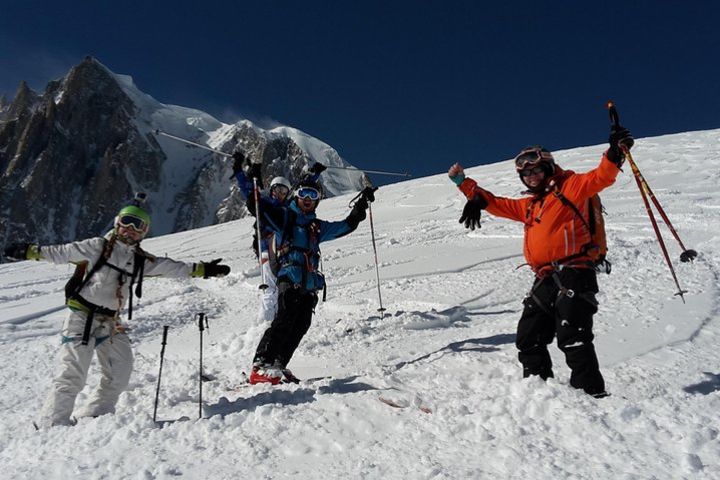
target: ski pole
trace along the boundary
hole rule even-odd
[[[678,234],[655,195],[634,161],[629,151],[626,151],[626,156],[635,176],[640,179],[644,190],[656,208],[661,217],[672,234],[678,243],[682,250],[680,257],[681,262],[692,262],[697,256],[697,252],[692,249],[687,249],[684,245]]]
[[[379,270],[379,266],[377,250],[374,229],[374,225],[371,204],[373,202],[368,202],[368,216],[370,225],[371,233],[371,237],[374,254],[374,261],[375,265],[377,286],[379,302],[380,306],[377,311],[380,312],[383,317],[383,313],[386,309],[383,307],[382,302],[380,284]],[[362,196],[362,191],[350,201],[350,205],[354,205],[354,203]],[[373,192],[378,189],[376,186],[373,190]]]
[[[688,292],[686,290],[682,290],[673,267],[664,241],[659,229],[659,227],[650,206],[644,186],[638,176],[634,176],[639,189],[647,212],[664,256],[665,260],[668,265],[675,283],[679,291],[674,295],[679,295],[684,303],[685,302],[683,294]],[[631,163],[631,168],[633,168],[633,163]],[[624,149],[628,155],[627,149]]]
[[[678,243],[682,250],[680,257],[681,262],[693,261],[698,256],[695,250],[686,248],[659,201],[655,195],[639,169],[628,149],[622,148],[625,154],[635,176],[640,179],[644,189],[670,231]],[[619,124],[619,118],[614,104],[611,100],[608,104],[608,108],[611,109],[611,118],[614,124]]]
[[[630,165],[632,170],[644,204],[666,262],[671,272],[674,282],[679,290],[674,294],[679,296],[685,304],[684,295],[687,291],[681,288],[671,261],[665,244],[648,200],[649,190],[649,186],[640,172],[629,150],[625,145],[620,145]],[[620,127],[618,112],[613,102],[610,101],[606,104],[609,111],[611,121],[614,127]],[[659,202],[654,201],[655,205],[660,212]],[[663,210],[663,218],[665,218]]]
[[[371,236],[374,253],[374,260],[376,273],[377,287],[379,302],[380,307],[378,308],[378,312],[381,312],[381,318],[384,314],[385,308],[383,308],[382,301],[380,285],[379,266],[374,229],[373,217],[371,203],[373,202],[369,202],[368,205],[369,220],[371,231]]]
[[[269,287],[266,283],[264,269],[263,270],[262,251],[261,245],[262,241],[260,226],[261,216],[259,197],[259,191],[257,178],[253,177],[255,207],[256,213],[256,229],[258,253],[258,260],[261,278],[261,283],[259,287],[260,290],[265,290]]]
[[[154,424],[156,422],[156,418],[159,396],[164,356],[166,343],[167,343],[167,337],[169,326],[163,326],[163,334],[161,350],[160,355],[160,363],[156,391],[154,406],[153,417]]]
[[[199,418],[202,418],[202,386],[204,378],[203,373],[203,333],[205,328],[209,328],[208,321],[205,313],[198,313],[198,325],[200,334],[199,337],[200,341],[199,346],[199,379],[198,377],[199,385],[199,398],[198,402],[199,406]]]
[[[200,148],[213,152],[226,157],[231,158],[232,154],[227,153],[193,141],[177,136],[170,134],[159,129],[155,129],[155,134],[160,135]],[[354,167],[324,165],[329,169],[353,170],[365,173],[371,173],[383,175],[407,177],[411,177],[411,174],[407,172],[392,172],[376,170],[365,170]]]

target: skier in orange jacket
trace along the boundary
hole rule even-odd
[[[581,174],[561,169],[555,162],[551,152],[539,146],[523,149],[515,159],[516,170],[530,196],[519,199],[499,197],[478,186],[474,180],[465,177],[463,167],[456,163],[447,173],[468,199],[460,221],[468,228],[479,227],[481,211],[485,210],[496,216],[524,223],[524,256],[535,275],[533,286],[524,301],[524,309],[518,324],[516,342],[524,376],[537,375],[545,379],[553,376],[551,359],[547,347],[556,335],[571,372],[570,385],[598,398],[606,396],[605,386],[594,347],[592,330],[593,316],[597,311],[597,244],[593,246],[588,221],[589,199],[614,183],[624,159],[622,147],[631,148],[634,142],[629,130],[619,127],[612,130],[609,140],[610,146],[595,169]]]

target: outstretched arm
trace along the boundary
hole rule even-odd
[[[370,187],[366,187],[361,193],[349,215],[345,219],[341,221],[332,222],[322,221],[320,229],[320,242],[327,241],[344,236],[356,230],[358,226],[366,217],[366,211],[368,207],[368,203],[374,201],[374,189]]]
[[[96,237],[77,242],[73,242],[66,244],[46,246],[42,246],[26,243],[17,243],[9,245],[4,252],[5,257],[15,260],[42,260],[57,264],[74,263],[85,261],[93,263],[98,259],[102,252],[105,241],[102,237]]]
[[[148,254],[145,261],[144,272],[145,276],[159,276],[171,278],[181,278],[194,277],[198,278],[221,277],[230,273],[230,267],[226,265],[220,264],[221,259],[217,259],[210,262],[187,263],[175,260],[165,257],[156,257]]]
[[[562,190],[563,195],[571,202],[578,204],[612,185],[615,181],[617,176],[620,171],[616,163],[609,160],[607,152],[602,156],[599,166],[585,173],[572,175],[563,185]]]
[[[233,155],[234,162],[233,165],[233,176],[236,180],[243,196],[247,199],[251,198],[253,195],[254,185],[253,178],[257,179],[258,188],[262,188],[261,163],[253,162],[240,151],[236,151]]]
[[[481,197],[487,205],[484,209],[488,212],[496,216],[518,221],[524,221],[527,208],[528,199],[511,199],[503,197],[497,197],[490,192],[478,186],[476,181],[465,176],[463,167],[457,162],[449,169],[448,174],[450,178],[458,187],[468,200],[472,201],[478,197]]]
[[[625,154],[634,146],[634,139],[630,131],[618,124],[613,124],[608,141],[610,147],[603,155],[599,165],[594,169],[582,174],[577,174],[570,178],[563,187],[563,194],[572,202],[577,204],[594,195],[613,184],[625,159]]]

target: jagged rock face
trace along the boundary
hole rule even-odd
[[[246,121],[225,125],[200,111],[161,104],[138,90],[129,78],[115,75],[96,60],[88,57],[60,80],[50,82],[41,96],[22,82],[12,102],[0,101],[0,246],[13,241],[33,241],[43,244],[64,242],[100,235],[111,226],[115,214],[138,190],[150,193],[149,208],[153,215],[152,234],[157,235],[233,220],[245,215],[244,201],[233,181],[228,180],[232,172],[232,159],[164,140],[154,135],[155,129],[160,129],[227,152],[240,148],[250,157],[262,160],[264,179],[280,175],[293,182],[298,179],[303,168],[315,161],[337,165],[347,165],[332,148],[313,138],[316,159],[293,140],[293,136],[303,135],[302,141],[306,144],[305,134],[291,129],[279,132],[263,130]],[[327,172],[324,180],[328,196],[362,187],[363,176],[357,172],[339,178]],[[213,132],[222,132],[216,139]]]
[[[136,184],[149,189],[160,184],[159,167],[165,156],[159,151],[150,149],[131,121],[134,111],[133,105],[109,72],[92,59],[88,59],[73,68],[63,82],[51,82],[42,96],[38,96],[23,84],[6,113],[6,120],[0,127],[0,197],[2,201],[4,226],[0,241],[31,240],[43,243],[63,242],[100,234],[109,225],[114,214],[132,194]]]

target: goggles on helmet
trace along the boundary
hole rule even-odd
[[[540,147],[532,147],[522,151],[516,156],[515,161],[516,169],[519,171],[525,170],[528,166],[533,166],[545,160],[552,164],[554,161],[552,154],[548,151],[544,150]]]
[[[149,225],[143,220],[135,216],[126,214],[119,217],[117,223],[120,226],[133,229],[134,230],[143,233],[147,232]]]
[[[306,198],[316,201],[320,199],[320,193],[317,189],[310,187],[302,187],[297,190],[296,195],[299,198],[305,199]]]

